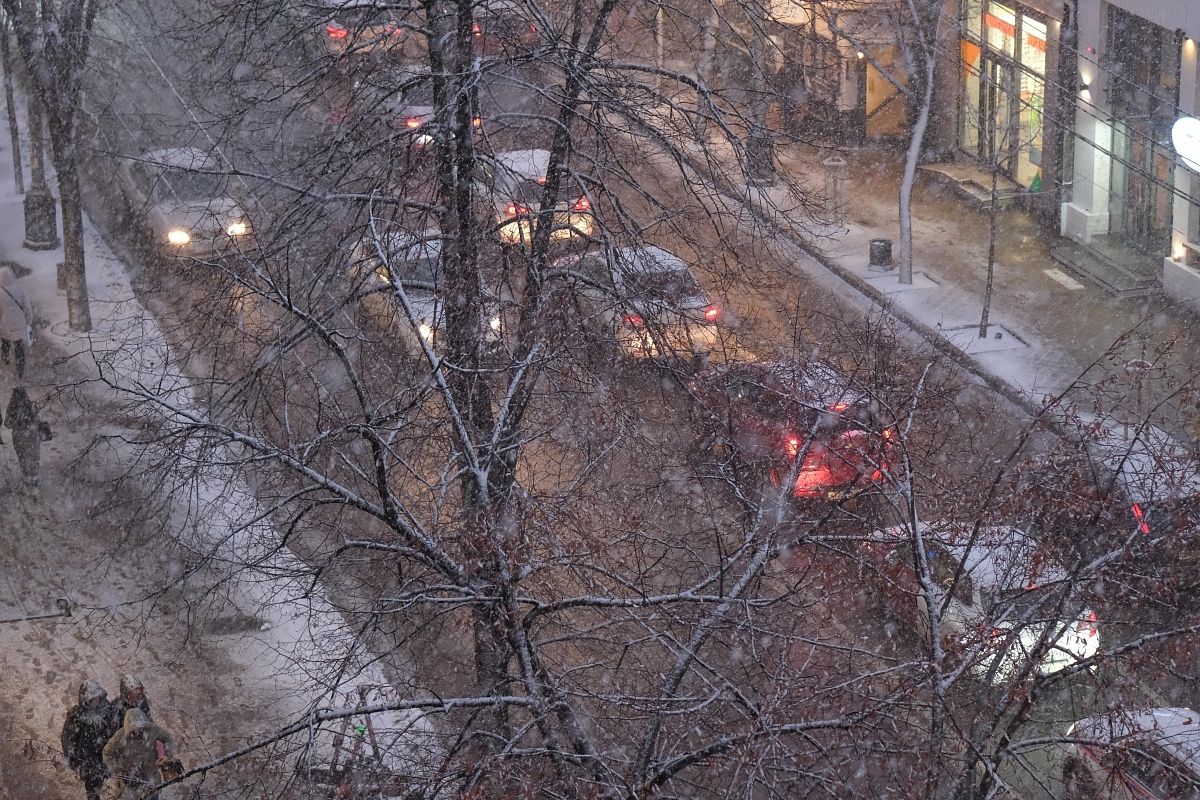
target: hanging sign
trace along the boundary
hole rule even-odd
[[[1185,165],[1193,171],[1200,172],[1200,119],[1192,117],[1181,117],[1173,124],[1171,134],[1173,147]]]

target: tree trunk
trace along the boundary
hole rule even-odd
[[[914,125],[906,156],[905,164],[899,192],[899,223],[900,233],[899,254],[900,258],[899,271],[899,281],[903,284],[912,284],[913,278],[912,193],[917,167],[930,117],[934,88],[934,59],[927,54],[923,60],[923,76],[924,84],[921,91],[921,104]]]
[[[72,331],[86,332],[92,329],[85,268],[82,205],[77,164],[73,151],[68,157],[56,152],[55,160],[58,178],[62,217],[64,260],[69,325]]]

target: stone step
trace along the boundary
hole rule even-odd
[[[1161,289],[1161,277],[1147,271],[1131,269],[1095,251],[1072,242],[1053,247],[1050,252],[1053,259],[1078,277],[1118,297],[1132,297],[1152,295]]]

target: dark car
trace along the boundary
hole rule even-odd
[[[829,363],[817,360],[802,364],[796,362],[750,363],[710,368],[694,377],[688,387],[699,419],[707,430],[705,450],[722,441],[745,461],[763,466],[777,484],[791,475],[795,460],[800,458],[792,493],[797,498],[835,500],[856,494],[885,482],[890,465],[894,460],[894,428],[884,423],[871,396]]]
[[[516,57],[529,55],[535,50],[540,40],[539,30],[536,24],[527,17],[520,4],[514,0],[489,0],[476,8],[472,32],[475,52],[480,55]]]

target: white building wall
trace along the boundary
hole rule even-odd
[[[1061,220],[1061,234],[1086,245],[1095,236],[1107,232],[1109,224],[1108,190],[1111,171],[1111,160],[1107,154],[1111,151],[1112,131],[1108,122],[1109,112],[1104,100],[1107,96],[1105,74],[1101,68],[1103,33],[1102,23],[1103,13],[1101,0],[1080,0],[1077,11],[1079,85],[1088,84],[1088,89],[1080,91],[1076,101],[1074,164],[1071,199],[1063,204]],[[1064,53],[1063,58],[1069,58],[1070,54]]]

